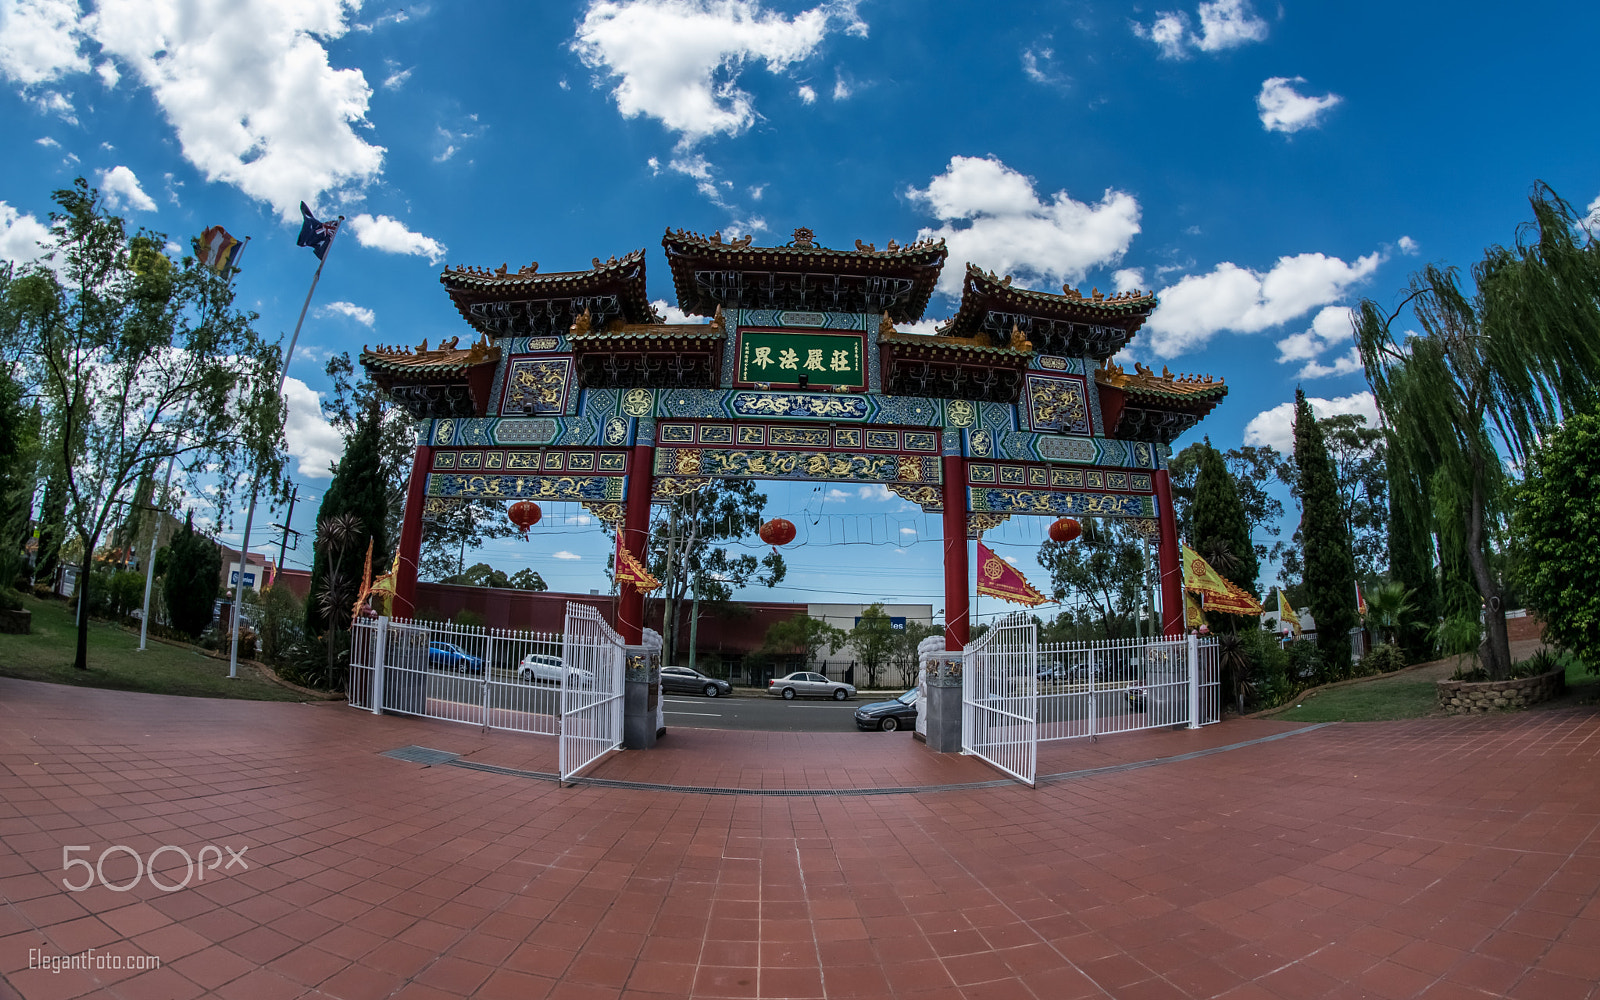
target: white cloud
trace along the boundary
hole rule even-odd
[[[1587,206],[1587,215],[1583,223],[1591,229],[1600,228],[1600,198],[1599,196]]]
[[[1293,453],[1293,427],[1295,407],[1292,400],[1262,412],[1252,419],[1245,428],[1243,444],[1253,446],[1267,445],[1286,455]],[[1337,414],[1357,414],[1365,417],[1369,426],[1376,427],[1379,423],[1377,406],[1374,398],[1369,391],[1331,399],[1307,397],[1314,414],[1320,420]]]
[[[1114,272],[1112,276],[1115,291],[1120,294],[1129,291],[1142,290],[1144,281],[1143,270],[1136,268],[1124,268]]]
[[[21,264],[38,260],[45,251],[39,246],[50,239],[49,227],[31,215],[20,213],[4,201],[0,201],[0,260]]]
[[[1419,243],[1409,236],[1403,236],[1398,239],[1397,245],[1398,249],[1404,254],[1410,256],[1416,256],[1420,251]]]
[[[551,554],[553,558],[564,561],[581,560],[582,556],[566,550],[562,550]]]
[[[748,128],[757,116],[751,95],[737,86],[746,61],[761,61],[775,74],[812,56],[831,27],[842,22],[848,34],[865,34],[865,25],[854,15],[853,4],[827,3],[789,18],[763,9],[757,0],[591,0],[570,47],[586,65],[617,81],[611,93],[623,117],[653,117],[689,144],[715,134],[736,135]]]
[[[143,190],[136,176],[131,169],[123,165],[119,165],[107,171],[100,171],[98,178],[98,187],[110,209],[119,210],[125,207],[140,211],[153,211],[157,208],[156,204]]]
[[[943,238],[949,247],[951,262],[941,273],[939,289],[952,297],[959,294],[964,278],[963,264],[969,262],[999,273],[1011,273],[1025,280],[1056,284],[1079,281],[1090,268],[1118,261],[1140,229],[1138,201],[1129,193],[1107,189],[1097,204],[1076,201],[1060,190],[1045,203],[1036,193],[1034,181],[993,157],[953,156],[944,174],[932,178],[926,190],[908,189],[908,197],[926,205],[945,225],[920,231],[919,238]]]
[[[274,208],[285,221],[297,220],[300,199],[315,203],[322,193],[360,187],[378,178],[385,150],[365,141],[356,131],[365,124],[371,90],[360,70],[332,68],[325,44],[346,35],[355,4],[340,0],[241,0],[228,4],[199,4],[178,0],[100,0],[96,14],[83,22],[105,53],[133,72],[151,92],[176,134],[185,157],[210,181],[221,181]]]
[[[70,74],[86,72],[91,64],[82,51],[81,10],[77,0],[9,0],[0,4],[0,74],[26,88],[51,82]]]
[[[1325,364],[1316,360],[1308,361],[1299,372],[1297,377],[1307,379],[1350,374],[1363,371],[1364,366],[1357,347],[1351,347],[1346,353],[1335,358],[1331,364]]]
[[[1024,74],[1030,81],[1042,85],[1060,88],[1069,85],[1071,80],[1056,67],[1053,48],[1036,43],[1022,52],[1021,58]]]
[[[874,484],[858,487],[857,494],[861,499],[883,501],[899,499],[882,484]]]
[[[1225,261],[1208,274],[1187,276],[1159,293],[1160,305],[1150,319],[1151,348],[1158,357],[1168,358],[1202,347],[1214,334],[1226,330],[1244,333],[1256,333],[1295,319],[1315,308],[1339,301],[1353,285],[1371,275],[1384,260],[1382,253],[1369,254],[1351,263],[1319,253],[1308,253],[1280,258],[1265,275]]]
[[[1267,131],[1293,133],[1305,128],[1318,126],[1323,113],[1342,102],[1341,96],[1330,93],[1320,97],[1299,94],[1294,85],[1306,83],[1304,78],[1273,77],[1264,81],[1256,102],[1261,122]]]
[[[1330,306],[1321,309],[1313,320],[1311,328],[1303,332],[1294,334],[1278,342],[1280,364],[1314,358],[1331,346],[1353,337],[1354,309],[1341,306]]]
[[[358,244],[387,252],[427,257],[431,264],[437,264],[445,257],[446,247],[432,238],[410,230],[401,222],[386,215],[374,216],[363,213],[353,217],[347,221]]]
[[[58,148],[59,144],[54,138],[47,136],[35,140],[36,143],[47,148]]]
[[[375,322],[375,314],[373,310],[347,301],[335,301],[323,306],[319,311],[324,315],[343,315],[369,328],[373,327]]]
[[[415,67],[403,69],[395,69],[383,80],[382,87],[388,90],[397,90],[403,86],[413,74]]]
[[[814,104],[818,98],[815,89],[808,85],[803,85],[798,88],[798,95],[804,104]]]
[[[1185,57],[1191,48],[1206,52],[1217,52],[1265,40],[1268,34],[1268,24],[1254,13],[1247,0],[1211,0],[1199,4],[1197,11],[1200,28],[1198,32],[1191,31],[1189,15],[1182,11],[1162,11],[1151,25],[1147,26],[1135,22],[1131,25],[1135,34],[1156,44],[1163,57],[1175,59]]]
[[[904,536],[912,536],[917,534],[917,530],[913,527],[901,527],[898,532]]]
[[[658,314],[664,318],[664,322],[670,324],[701,324],[706,322],[705,318],[688,314],[677,306],[671,304],[665,299],[651,301],[652,305]]]
[[[896,325],[897,332],[910,334],[931,336],[937,334],[937,328],[945,321],[933,318],[925,318],[914,323]]]
[[[832,95],[833,100],[838,101],[845,100],[852,96],[854,90],[852,84],[841,74],[836,76],[836,80]]]
[[[1004,555],[1001,558],[1006,562],[1014,566],[1020,565],[1019,561],[1016,557]]]
[[[329,467],[338,462],[344,451],[344,440],[339,431],[323,417],[320,405],[320,395],[311,389],[300,379],[291,377],[284,381],[284,394],[288,411],[284,431],[288,454],[299,462],[295,474],[310,479],[329,479],[333,475]]]
[[[853,494],[838,488],[830,488],[826,494],[826,498],[836,500],[849,499]]]
[[[77,125],[78,121],[70,94],[64,94],[55,90],[44,90],[36,92],[30,92],[26,99],[42,113],[54,115],[70,125]]]
[[[108,90],[116,88],[121,78],[120,72],[113,61],[105,60],[96,66],[96,72]]]

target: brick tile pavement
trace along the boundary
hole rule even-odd
[[[675,729],[657,752],[609,755],[575,788],[528,776],[398,762],[379,753],[412,744],[447,750],[475,762],[537,773],[555,771],[554,741],[356,712],[342,706],[207,701],[0,681],[0,997],[53,998],[605,998],[1078,998],[1600,998],[1600,714],[1581,708],[1503,716],[1304,728],[1254,720],[1042,746],[1038,790],[1003,782],[972,758],[932,755],[909,739],[878,734],[767,734]],[[195,852],[206,844],[244,848],[248,869],[218,867],[180,889],[63,889],[62,845],[125,846],[147,859],[164,844]],[[97,956],[159,955],[158,970],[28,968],[91,947]],[[136,875],[131,856],[113,852],[103,870],[116,885]],[[162,853],[158,877],[174,884],[187,872],[181,855]],[[622,782],[793,794],[723,794],[624,786]]]

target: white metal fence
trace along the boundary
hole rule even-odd
[[[376,713],[385,711],[490,728],[560,737],[560,773],[566,779],[621,742],[624,686],[621,641],[595,609],[569,603],[565,635],[383,618],[358,620],[353,626],[348,687],[349,705]]]
[[[625,698],[624,649],[620,636],[609,627],[599,612],[591,606],[569,601],[566,612],[562,660],[568,669],[564,672],[559,755],[560,778],[567,779],[609,751],[621,747]]]
[[[1032,786],[1036,778],[1038,730],[1036,628],[1031,618],[1018,612],[999,621],[963,652],[962,750],[977,755],[1004,772]]]

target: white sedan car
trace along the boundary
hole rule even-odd
[[[591,687],[595,681],[592,671],[577,667],[568,667],[560,657],[546,654],[531,653],[523,658],[517,669],[519,681],[560,684],[564,675],[568,678],[570,684],[583,687]]]
[[[769,694],[788,700],[801,696],[830,697],[839,702],[856,696],[855,686],[837,681],[830,681],[822,673],[799,671],[769,681]]]

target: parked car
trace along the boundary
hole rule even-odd
[[[663,691],[683,693],[698,693],[710,698],[731,695],[731,685],[728,681],[709,677],[691,668],[679,666],[663,666],[661,670],[661,683]]]
[[[892,700],[864,705],[854,712],[855,722],[859,729],[868,731],[875,730],[890,732],[900,729],[914,729],[918,713],[919,691],[915,687]]]
[[[578,667],[568,667],[560,657],[547,654],[529,653],[523,659],[517,668],[518,679],[527,682],[540,682],[560,684],[564,675],[568,678],[570,683],[582,687],[592,687],[594,683],[593,671]]]
[[[481,673],[483,669],[483,660],[464,651],[450,642],[432,639],[429,643],[428,658],[429,666],[444,669],[448,669],[471,673]]]
[[[854,686],[846,683],[828,680],[823,674],[805,671],[797,671],[786,676],[769,681],[769,693],[787,700],[800,696],[831,697],[835,700],[842,701],[854,697],[856,690]]]

